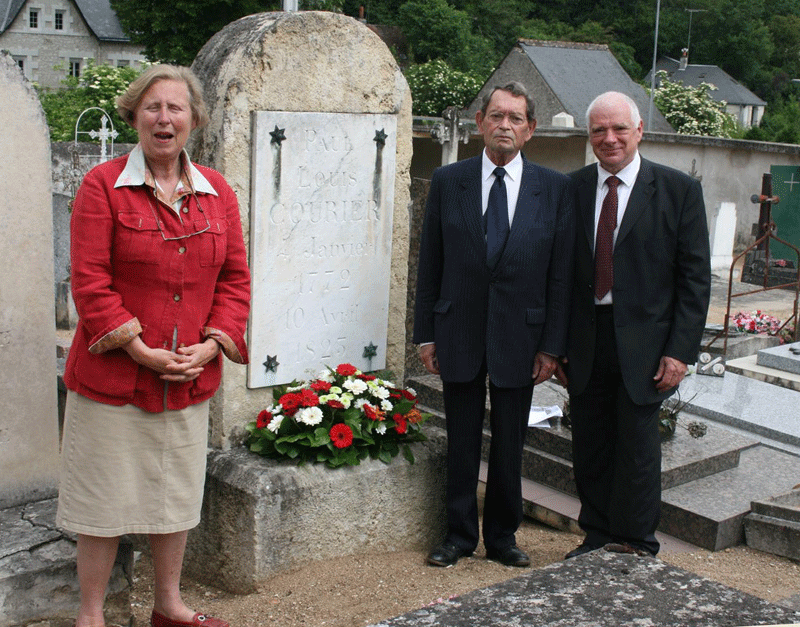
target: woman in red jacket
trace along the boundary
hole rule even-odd
[[[192,163],[183,149],[192,130],[208,121],[199,83],[189,69],[159,64],[146,70],[117,101],[118,111],[138,132],[139,142],[131,153],[98,166],[87,174],[75,198],[71,227],[71,284],[80,319],[63,376],[68,389],[62,452],[63,463],[57,523],[78,535],[78,574],[82,599],[75,627],[103,627],[103,599],[122,533],[148,533],[155,571],[155,598],[151,621],[153,627],[192,626],[227,627],[228,623],[190,610],[181,599],[179,583],[188,530],[199,523],[205,473],[209,400],[220,384],[222,353],[236,363],[248,363],[244,335],[249,310],[250,281],[236,195],[218,172]]]

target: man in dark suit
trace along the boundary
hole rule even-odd
[[[510,566],[529,566],[529,557],[516,546],[515,533],[522,520],[521,458],[534,385],[550,378],[565,350],[574,237],[574,189],[566,176],[528,162],[519,151],[535,130],[534,105],[522,85],[515,83],[494,90],[475,117],[485,143],[483,155],[437,169],[432,178],[421,241],[414,334],[421,359],[429,373],[441,374],[448,436],[446,497],[448,531],[444,542],[429,553],[428,564],[451,567],[460,557],[471,555],[479,542],[477,491],[485,410],[487,372],[489,380],[491,444],[483,521],[483,536],[487,557]]]
[[[675,391],[687,371],[687,364],[695,362],[706,319],[710,290],[709,240],[701,184],[687,175],[641,158],[637,150],[644,129],[636,104],[624,94],[609,92],[596,98],[587,111],[589,138],[598,162],[573,173],[577,196],[577,232],[573,297],[566,366],[556,374],[568,385],[572,426],[574,475],[581,504],[579,523],[587,535],[581,545],[567,555],[567,559],[604,546],[609,550],[655,555],[660,548],[655,533],[660,518],[661,452],[658,424],[660,404]]]

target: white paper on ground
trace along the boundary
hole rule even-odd
[[[532,406],[530,410],[528,424],[529,427],[549,427],[550,425],[548,421],[551,418],[564,416],[561,409],[558,405],[552,405],[554,406],[542,407]]]

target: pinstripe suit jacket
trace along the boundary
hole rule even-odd
[[[574,195],[572,183],[568,177],[525,160],[515,215],[501,259],[492,271],[487,266],[481,202],[481,155],[437,169],[432,178],[421,239],[414,330],[414,343],[435,342],[441,376],[444,381],[467,382],[476,377],[485,355],[491,380],[500,387],[521,387],[530,383],[536,352],[541,351],[554,355],[564,355],[566,349],[574,240]]]

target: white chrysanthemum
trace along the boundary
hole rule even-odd
[[[382,402],[381,400],[381,409],[384,411],[388,412],[392,410],[393,409],[393,405],[391,401],[387,400],[383,400]]]
[[[267,429],[276,434],[280,427],[284,417],[281,415],[273,415],[273,417],[269,424],[267,425]]]
[[[375,431],[381,435],[385,434],[386,430],[386,424],[385,422],[381,422],[376,426]]]
[[[377,385],[369,385],[371,393],[376,397],[383,400],[389,398],[391,392],[387,388]],[[370,384],[374,384],[374,382],[370,382]]]
[[[352,379],[344,382],[343,387],[355,395],[361,394],[367,390],[367,384],[363,381],[359,379]]]
[[[355,406],[359,409],[363,409],[364,404],[369,404],[369,401],[366,399],[360,398],[355,400]]]
[[[311,426],[318,425],[322,421],[323,415],[322,410],[318,407],[308,407],[299,409],[296,415],[296,418],[298,422]]]
[[[335,380],[334,377],[334,373],[327,369],[326,369],[318,374],[317,379],[326,382],[331,383]]]

